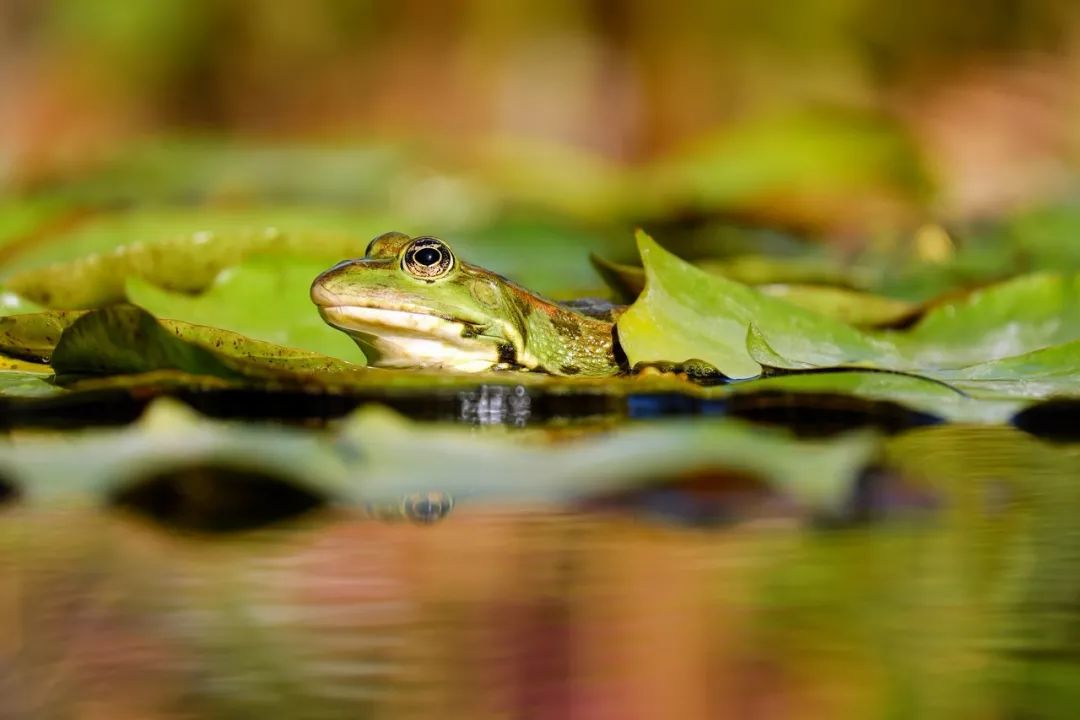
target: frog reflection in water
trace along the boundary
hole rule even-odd
[[[563,376],[611,376],[629,369],[617,341],[614,322],[622,308],[596,303],[562,304],[547,300],[486,269],[460,261],[445,242],[433,237],[412,237],[392,231],[372,240],[363,258],[343,261],[316,277],[310,295],[326,323],[349,334],[365,353],[371,366],[387,368],[441,368],[470,372],[499,369],[535,370]],[[689,362],[677,366],[663,364],[691,374],[702,367]]]

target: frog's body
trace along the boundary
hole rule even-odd
[[[472,372],[490,369],[540,370],[556,375],[607,376],[621,372],[612,319],[592,316],[541,297],[494,273],[458,260],[444,242],[432,237],[411,238],[401,233],[387,233],[370,242],[365,257],[340,263],[318,276],[311,287],[311,297],[326,322],[352,336],[374,367],[444,368]]]

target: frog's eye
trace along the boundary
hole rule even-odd
[[[415,239],[403,254],[402,267],[409,273],[418,278],[426,280],[433,280],[446,276],[454,267],[454,257],[448,246],[437,238],[427,237]]]

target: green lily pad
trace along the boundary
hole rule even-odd
[[[1022,354],[1080,338],[1080,275],[1034,274],[1024,276],[977,291],[961,300],[938,305],[932,309],[909,331],[889,333],[885,337],[896,345],[914,368],[957,368]]]
[[[872,338],[847,325],[763,294],[754,289],[719,276],[711,275],[666,251],[644,232],[638,230],[637,241],[647,276],[645,292],[618,320],[619,337],[630,363],[683,360],[697,358],[709,362],[731,378],[754,377],[760,373],[760,366],[748,352],[746,340],[749,327],[752,323],[762,329],[784,357],[798,358],[799,362],[815,366],[827,366],[850,362],[887,362],[894,352],[890,344]]]
[[[1027,276],[977,292],[963,299],[935,307],[911,331],[864,332],[791,305],[731,281],[708,274],[669,254],[642,232],[638,239],[648,276],[646,292],[619,320],[619,333],[631,362],[702,358],[732,377],[753,377],[761,366],[785,370],[803,370],[836,367],[858,367],[907,372],[963,385],[996,398],[1031,398],[1070,391],[1069,378],[1077,369],[1071,342],[1080,339],[1080,276],[1040,275]]]
[[[956,370],[935,372],[936,376],[974,396],[982,398],[1019,398],[1042,399],[1050,397],[1080,396],[1080,341],[1073,341],[1011,357],[980,363]]]
[[[216,328],[174,321],[160,322],[143,309],[129,305],[116,305],[84,314],[64,331],[52,354],[52,366],[59,376],[131,374],[165,370],[176,370],[195,375],[206,375],[232,380],[244,378],[278,379],[285,380],[294,377],[348,375],[363,370],[349,363],[315,353],[275,345]]]
[[[842,394],[870,400],[891,401],[912,409],[932,414],[952,422],[977,423],[1005,423],[1027,403],[1018,395],[1003,394],[994,396],[986,392],[972,393],[982,389],[963,382],[951,383],[911,374],[852,369],[832,371],[801,372],[760,378],[730,386],[729,392],[740,393],[771,391]]]
[[[362,364],[364,359],[361,351],[346,335],[328,326],[322,319],[308,297],[309,288],[314,278],[327,267],[326,263],[285,256],[259,256],[245,261],[236,267],[223,271],[206,291],[196,296],[166,291],[138,278],[128,278],[126,293],[130,301],[146,309],[157,317],[223,329],[278,345],[301,349]]]
[[[4,362],[0,360],[0,367],[5,368],[0,371],[0,397],[19,397],[34,398],[45,397],[65,393],[63,389],[49,382],[47,378],[51,376],[51,369],[48,374],[35,371],[30,372],[7,369]]]
[[[202,211],[198,213],[148,213],[106,218],[67,236],[54,238],[40,250],[5,264],[4,275],[7,288],[34,302],[55,309],[84,309],[124,300],[125,280],[136,276],[167,290],[191,293],[207,288],[221,270],[257,253],[281,253],[317,258],[327,264],[361,254],[370,238],[393,226],[385,216],[336,214],[331,216],[315,211],[215,214]]]
[[[758,286],[770,294],[781,295],[786,291],[793,297],[788,300],[797,305],[803,292],[812,293],[817,288],[838,294],[852,293],[851,306],[864,295],[882,308],[891,303],[889,314],[899,312],[898,307],[911,308],[913,304],[898,300],[856,292],[850,286],[848,274],[817,259],[781,258],[753,255],[744,255],[722,260],[701,260],[693,263],[706,272],[748,285]],[[645,288],[645,271],[643,267],[610,261],[594,253],[590,253],[589,259],[594,268],[621,302],[632,303]],[[810,297],[808,301],[810,309],[823,308],[827,311],[837,304],[848,304],[844,299],[830,302]]]
[[[58,375],[100,375],[144,372],[163,369],[175,369],[195,374],[237,379],[241,375],[209,350],[177,337],[146,312],[133,306],[113,306],[84,314],[64,330],[52,354],[51,363]]]
[[[758,291],[770,296],[782,299],[797,307],[815,312],[825,317],[860,327],[868,328],[901,324],[920,313],[920,305],[906,301],[840,287],[800,284],[770,284],[757,286]]]
[[[745,254],[718,259],[703,258],[694,264],[711,274],[717,274],[747,285],[793,284],[800,285],[829,285],[845,288],[852,288],[862,284],[862,280],[855,271],[841,267],[835,262],[829,262],[826,258],[810,257],[779,257],[751,254]]]
[[[0,353],[12,357],[32,362],[48,362],[63,331],[78,319],[83,313],[79,311],[44,311],[35,313],[8,315],[0,318]]]

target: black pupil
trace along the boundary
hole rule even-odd
[[[437,249],[430,247],[419,249],[415,254],[414,259],[420,264],[426,266],[432,266],[439,262],[441,258],[441,252]]]

